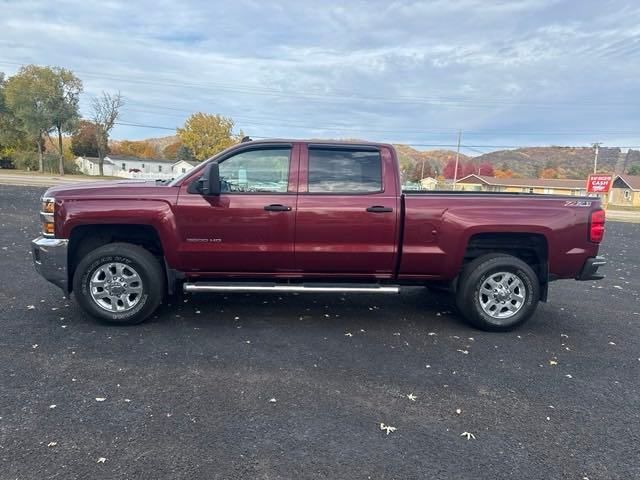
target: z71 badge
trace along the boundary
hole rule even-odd
[[[591,201],[566,201],[564,205],[564,206],[569,207],[591,207],[592,203]]]

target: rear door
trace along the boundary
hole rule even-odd
[[[280,144],[252,146],[248,144],[218,160],[221,182],[221,193],[217,196],[205,196],[198,193],[189,193],[188,184],[182,185],[175,216],[181,239],[179,254],[183,271],[195,271],[242,276],[248,276],[291,272],[294,268],[294,256],[293,252],[297,179],[297,145]]]
[[[299,190],[296,217],[295,256],[296,269],[305,276],[330,277],[339,276],[381,278],[388,278],[393,275],[397,241],[396,236],[399,212],[399,203],[391,154],[388,149],[369,146],[312,144],[301,145]]]

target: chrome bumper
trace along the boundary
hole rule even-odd
[[[50,282],[59,287],[66,293],[68,293],[67,255],[68,243],[68,239],[61,239],[38,237],[32,241],[32,247],[33,259],[35,268],[40,275]]]

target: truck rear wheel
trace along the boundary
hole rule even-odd
[[[460,278],[459,288],[456,294],[456,302],[460,311],[469,323],[480,329],[490,331],[508,331],[524,323],[535,312],[540,296],[539,280],[532,268],[520,259],[510,255],[500,253],[484,255],[475,259],[464,268]]]
[[[126,243],[111,243],[93,250],[82,259],[75,270],[73,281],[73,289],[78,302],[84,310],[93,316],[108,323],[127,325],[140,323],[150,316],[162,302],[164,291],[164,272],[159,262],[150,252],[139,246]]]

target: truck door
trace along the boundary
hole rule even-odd
[[[395,168],[390,151],[384,147],[348,145],[301,145],[300,164],[300,183],[296,216],[295,264],[297,270],[307,277],[343,276],[348,277],[388,278],[393,275],[395,263],[400,199],[397,190]]]
[[[181,239],[179,255],[183,270],[247,276],[292,271],[294,267],[294,251],[293,253],[298,165],[298,146],[281,144],[244,145],[218,161],[221,183],[221,193],[217,196],[206,196],[188,191],[188,184],[197,177],[181,186],[175,218]]]

